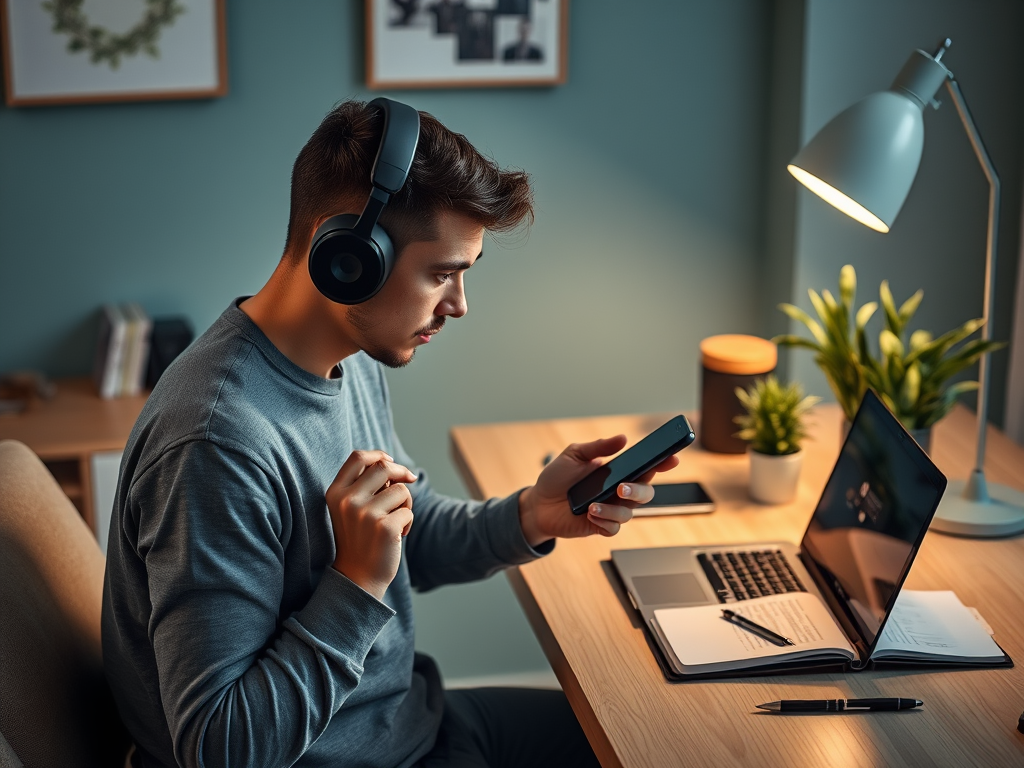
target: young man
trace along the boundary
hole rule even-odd
[[[570,446],[544,469],[535,485],[505,499],[470,502],[441,497],[413,467],[394,432],[382,364],[403,367],[451,319],[467,314],[463,275],[479,258],[484,230],[506,231],[532,218],[532,197],[526,174],[501,170],[429,115],[421,114],[420,138],[409,177],[380,217],[399,254],[380,292],[360,305],[336,304],[317,291],[307,266],[313,233],[330,215],[361,212],[368,196],[370,172],[383,130],[379,109],[350,101],[332,110],[300,153],[293,170],[291,209],[285,255],[263,290],[233,304],[163,375],[138,420],[124,454],[111,529],[104,594],[103,639],[105,665],[122,717],[136,740],[136,766],[484,766],[597,765],[561,692],[498,690],[445,692],[433,661],[415,652],[410,591],[476,579],[550,552],[556,537],[615,534],[635,505],[652,499],[651,476],[619,488],[620,502],[593,506],[585,517],[569,514],[566,490],[626,443],[623,436]]]

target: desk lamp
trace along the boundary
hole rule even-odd
[[[841,211],[874,230],[887,234],[903,205],[918,170],[924,142],[923,108],[939,108],[934,94],[945,84],[990,187],[983,314],[983,339],[990,340],[1000,190],[999,181],[954,76],[941,61],[951,42],[946,38],[933,56],[921,50],[914,51],[888,90],[873,93],[834,117],[799,151],[787,168],[798,181]],[[950,482],[931,526],[941,532],[973,537],[1002,537],[1024,532],[1024,494],[1005,486],[987,483],[984,475],[989,377],[987,354],[980,358],[977,409],[978,427],[976,465],[968,480]]]

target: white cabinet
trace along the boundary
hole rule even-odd
[[[122,451],[93,452],[91,459],[92,496],[95,526],[95,531],[99,545],[105,556],[107,550],[107,542],[118,477],[119,467],[122,455]]]

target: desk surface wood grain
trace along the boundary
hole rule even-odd
[[[964,603],[979,610],[995,631],[995,638],[1018,664],[1015,669],[819,674],[748,678],[728,681],[667,683],[630,611],[625,608],[607,569],[611,549],[783,539],[799,542],[840,448],[840,413],[834,405],[816,408],[797,499],[786,506],[761,506],[747,498],[748,458],[714,455],[693,446],[681,453],[681,465],[659,481],[701,480],[719,505],[714,514],[634,519],[615,537],[560,541],[552,555],[508,572],[512,586],[604,767],[671,766],[1024,766],[1024,736],[1015,730],[1024,697],[1024,538],[974,540],[928,533],[906,584],[910,589],[953,589]],[[572,443],[624,432],[632,443],[662,423],[671,413],[464,426],[452,429],[452,455],[472,493],[481,498],[505,495],[534,481],[546,454]],[[926,703],[920,711],[829,716],[780,716],[756,711],[755,704],[785,698],[871,697],[875,696],[917,697]],[[965,478],[974,461],[975,416],[959,407],[933,432],[933,460],[950,479]],[[986,468],[988,480],[1024,489],[1024,450],[996,430],[989,431]]]

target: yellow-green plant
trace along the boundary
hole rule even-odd
[[[741,429],[736,436],[751,443],[752,450],[767,455],[787,455],[799,451],[801,442],[806,436],[804,417],[807,411],[821,399],[815,396],[805,396],[802,387],[796,382],[783,386],[773,374],[763,379],[759,379],[747,389],[737,387],[735,391],[737,396],[747,413],[734,419]]]
[[[885,324],[879,335],[879,356],[875,358],[869,347],[865,327],[879,306],[879,302],[868,302],[854,312],[856,274],[852,265],[845,265],[840,272],[838,302],[828,290],[808,292],[819,321],[794,305],[784,303],[779,307],[785,314],[807,326],[814,339],[785,334],[774,339],[777,344],[811,349],[847,419],[852,420],[866,389],[872,388],[908,430],[930,427],[947,414],[960,394],[978,388],[977,381],[963,381],[947,386],[949,379],[977,362],[982,355],[1005,346],[1001,341],[966,340],[983,326],[984,319],[973,319],[937,338],[923,330],[916,330],[906,339],[907,327],[923,299],[923,290],[918,290],[897,309],[887,281],[881,283],[879,293]]]

